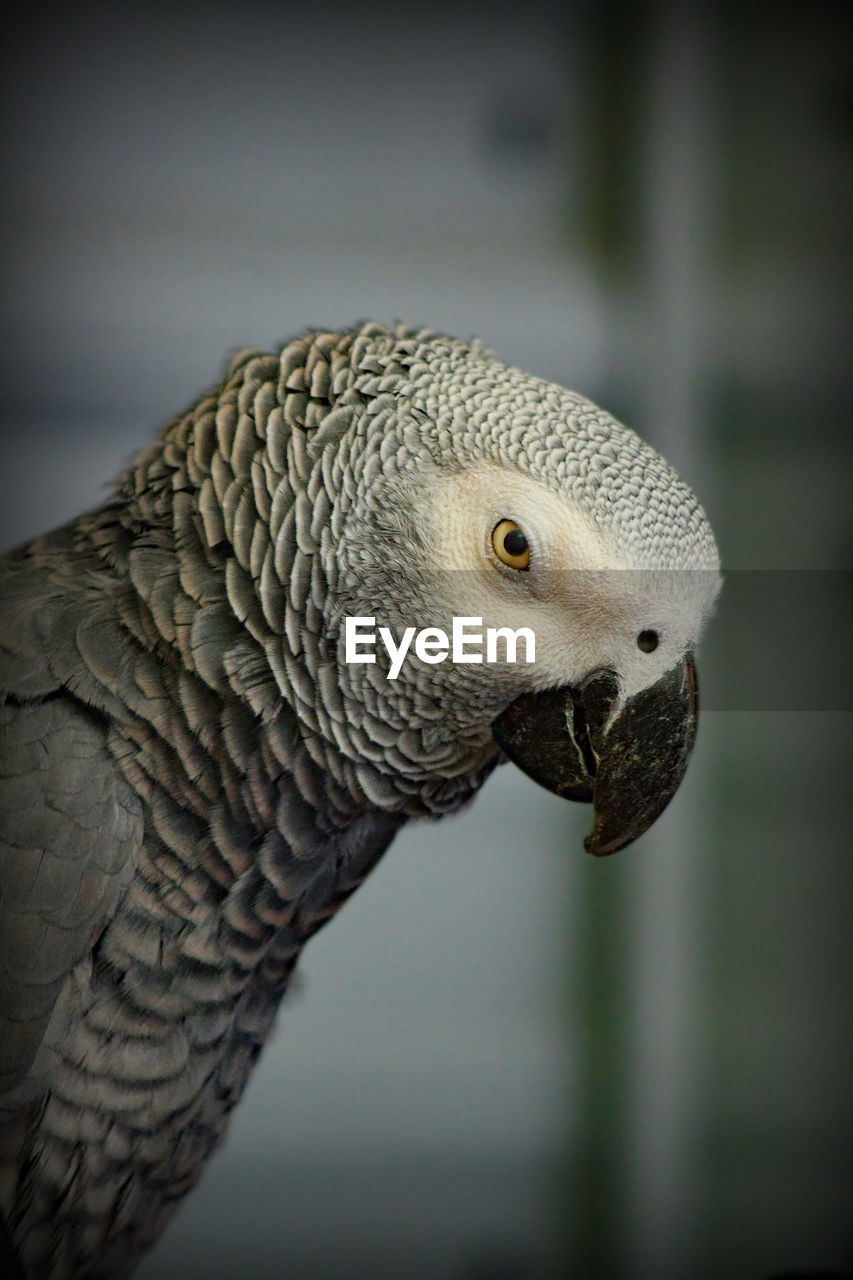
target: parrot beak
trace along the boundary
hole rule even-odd
[[[594,805],[594,827],[583,843],[586,851],[599,857],[620,850],[642,835],[662,813],[680,785],[695,738],[698,720],[698,687],[693,654],[689,654],[652,686],[629,698],[619,710],[619,685],[613,670],[595,670],[577,686],[521,695],[492,723],[492,733],[507,757],[536,782],[560,796]]]

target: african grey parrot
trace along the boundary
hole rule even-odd
[[[0,573],[0,1195],[12,1247],[28,1277],[126,1276],[159,1234],[220,1140],[268,1034],[302,946],[363,880],[408,818],[449,814],[469,800],[504,755],[559,795],[595,804],[589,851],[604,854],[628,844],[655,820],[679,784],[695,734],[697,698],[692,649],[718,589],[718,553],[699,503],[652,448],[583,397],[499,363],[480,343],[372,323],[339,333],[311,332],[276,351],[240,353],[222,384],[169,424],[129,467],[106,505],[5,555]],[[535,633],[535,661],[452,662],[410,647],[394,680],[382,645],[370,661],[346,661],[345,619],[373,619],[398,639],[407,627],[450,629],[456,616]]]

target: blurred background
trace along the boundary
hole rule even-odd
[[[512,768],[500,769],[465,817],[405,832],[333,926],[315,939],[223,1148],[138,1276],[497,1280],[566,1276],[587,1280],[760,1280],[782,1274],[853,1269],[850,754],[850,229],[853,210],[853,57],[842,5],[602,3],[395,6],[248,3],[174,7],[92,5],[7,7],[0,67],[3,245],[0,544],[7,547],[100,501],[110,480],[155,429],[217,379],[235,347],[276,344],[312,324],[336,329],[368,316],[483,337],[506,361],[585,392],[653,441],[697,491],[711,517],[729,576],[700,658],[705,711],[693,764],[676,801],[641,843],[599,864],[580,851],[589,814],[541,791]]]

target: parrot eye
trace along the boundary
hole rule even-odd
[[[659,637],[658,632],[651,630],[645,630],[640,632],[637,638],[637,643],[640,650],[645,653],[651,653],[658,647],[659,641]]]
[[[497,524],[492,533],[491,540],[494,551],[500,561],[511,568],[518,570],[525,570],[529,568],[531,555],[527,537],[519,525],[512,519],[503,519]]]

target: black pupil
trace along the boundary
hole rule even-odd
[[[504,548],[508,555],[515,557],[523,556],[528,548],[527,538],[521,529],[516,528],[509,531],[504,538]]]
[[[637,642],[639,648],[642,652],[651,653],[657,648],[659,641],[659,637],[657,632],[653,630],[645,630],[638,634]]]

